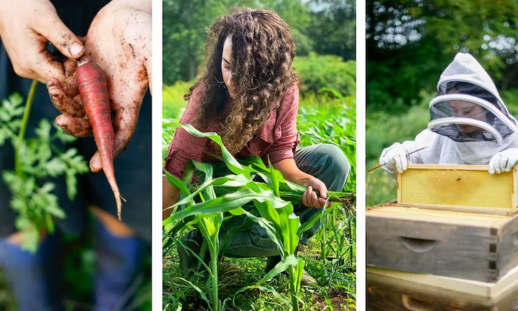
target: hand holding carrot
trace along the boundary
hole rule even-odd
[[[109,95],[113,116],[113,127],[115,132],[114,143],[114,157],[118,156],[124,149],[131,138],[136,126],[140,109],[144,95],[151,81],[151,1],[129,1],[113,0],[100,11],[92,23],[85,40],[86,55],[90,61],[97,64],[106,74],[109,87]],[[56,124],[65,130],[68,134],[78,137],[91,135],[91,128],[88,120],[84,119],[84,110],[77,94],[77,86],[73,73],[76,67],[69,60],[65,64],[68,77],[63,79],[55,78],[48,81],[47,86],[53,103],[63,114],[56,119]],[[102,169],[101,159],[98,152],[90,160],[90,168],[96,172]]]
[[[61,80],[65,78],[63,64],[55,60],[46,49],[47,42],[51,42],[62,54],[71,59],[76,59],[84,55],[84,47],[79,40],[63,23],[58,16],[54,7],[49,0],[19,0],[15,1],[0,1],[0,35],[16,73],[20,76],[45,82],[52,76]]]

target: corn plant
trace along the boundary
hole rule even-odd
[[[263,289],[262,284],[286,270],[290,277],[290,285],[291,303],[293,310],[299,311],[298,294],[305,261],[295,255],[300,236],[317,222],[323,213],[316,213],[308,222],[301,224],[298,217],[294,213],[292,201],[300,203],[301,197],[306,188],[285,180],[280,172],[274,169],[272,165],[267,166],[256,156],[239,162],[227,151],[218,135],[214,133],[202,133],[189,125],[175,125],[182,127],[193,136],[210,138],[221,147],[222,154],[221,158],[233,174],[213,179],[213,168],[208,164],[190,160],[181,180],[165,172],[166,176],[173,186],[181,190],[181,200],[169,208],[174,209],[170,217],[163,222],[164,226],[176,221],[188,219],[171,230],[173,234],[179,231],[182,226],[197,224],[207,244],[211,259],[209,272],[210,274],[211,310],[218,311],[225,304],[218,301],[217,259],[231,236],[232,231],[226,236],[224,241],[219,242],[219,232],[223,220],[235,216],[246,215],[248,220],[256,223],[265,229],[271,240],[276,244],[282,261],[255,285],[241,289],[238,293],[248,289],[257,288]],[[335,202],[323,215],[328,214],[351,194],[342,192],[330,192],[327,200]],[[192,191],[189,187],[195,168],[205,174],[203,182]],[[253,176],[259,176],[264,182],[255,181]],[[194,198],[199,198],[199,202],[195,202]],[[177,209],[184,204],[184,209]]]

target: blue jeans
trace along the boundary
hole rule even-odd
[[[296,151],[294,158],[298,168],[302,171],[319,179],[324,183],[329,191],[342,191],[347,181],[350,170],[350,165],[347,159],[339,147],[329,144],[321,144],[306,147]],[[239,258],[258,257],[265,257],[278,256],[279,254],[276,244],[269,238],[264,228],[253,222],[250,227],[243,231],[238,231],[234,233],[228,245],[224,250],[223,255],[227,257]],[[302,204],[294,206],[294,213],[300,217],[300,222],[303,223],[309,220],[313,215],[323,210],[306,206]],[[242,223],[247,217],[235,217],[230,225],[223,225],[220,234],[220,240],[226,236],[228,229]],[[308,244],[309,239],[316,233],[320,224],[319,220],[314,226],[304,233],[301,239],[301,243]],[[187,234],[183,239],[185,244],[187,239],[194,239],[198,233],[197,229]]]

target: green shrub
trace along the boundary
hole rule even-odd
[[[183,98],[185,94],[187,94],[190,88],[194,83],[194,81],[187,82],[183,81],[179,81],[170,86],[164,85],[163,90],[163,118],[179,118],[180,111],[187,106],[187,102]]]
[[[518,89],[513,89],[502,92],[500,94],[505,104],[508,108],[510,113],[515,116],[518,115]]]
[[[300,56],[296,57],[293,64],[299,77],[300,81],[299,85],[301,93],[310,92],[318,92],[321,88],[325,87],[333,89],[344,95],[355,95],[356,89],[356,61],[349,61],[345,62],[341,57],[333,55],[319,55],[315,53],[311,53],[307,56]]]

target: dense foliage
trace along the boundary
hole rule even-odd
[[[441,72],[457,52],[468,52],[475,56],[494,79],[497,86],[501,91],[507,91],[517,87],[518,59],[518,2],[502,0],[491,1],[481,0],[432,0],[428,1],[412,0],[380,0],[367,2],[367,98],[369,112],[381,110],[393,113],[406,110],[408,106],[420,103],[420,91],[433,92]]]

